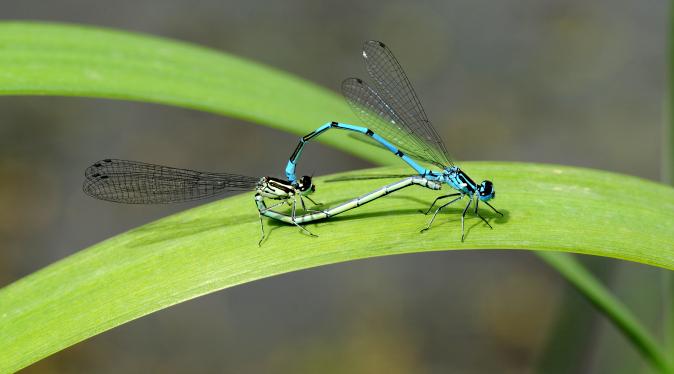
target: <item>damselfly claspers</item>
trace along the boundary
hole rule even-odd
[[[290,158],[285,171],[288,179],[293,184],[297,182],[295,174],[296,165],[306,143],[329,129],[338,129],[359,133],[369,137],[403,160],[418,173],[418,177],[433,183],[427,186],[447,184],[458,192],[437,197],[425,213],[428,214],[439,200],[454,197],[454,199],[438,207],[422,232],[430,228],[437,215],[442,209],[466,196],[470,199],[463,210],[461,218],[462,230],[462,242],[465,236],[464,221],[466,213],[474,201],[474,213],[491,228],[489,222],[479,214],[478,205],[482,201],[498,214],[503,215],[488,202],[496,197],[492,181],[485,180],[478,185],[463,171],[453,164],[444,144],[429,120],[410,82],[400,64],[385,44],[378,41],[367,41],[364,45],[362,54],[366,68],[375,85],[372,87],[359,78],[348,78],[342,82],[342,92],[350,106],[366,127],[357,126],[336,122],[327,123],[302,138]],[[422,167],[417,161],[433,165],[441,170],[433,170]]]

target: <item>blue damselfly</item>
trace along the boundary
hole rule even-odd
[[[474,201],[474,213],[491,228],[489,222],[479,214],[478,203],[483,202],[498,214],[503,215],[488,202],[496,197],[493,183],[486,179],[478,185],[463,171],[452,162],[443,142],[429,120],[410,82],[400,64],[385,44],[378,41],[368,41],[364,45],[362,54],[366,68],[376,86],[372,87],[359,78],[348,78],[342,82],[342,92],[350,106],[366,127],[357,126],[336,122],[327,123],[302,138],[290,158],[285,171],[288,179],[291,183],[296,183],[295,168],[304,147],[307,142],[330,129],[339,129],[362,134],[370,138],[400,158],[414,169],[420,178],[437,183],[432,186],[446,184],[458,192],[437,197],[425,213],[429,214],[439,200],[454,197],[451,201],[438,207],[422,232],[430,228],[437,215],[442,209],[467,196],[469,200],[461,215],[462,242],[465,236],[464,221],[466,213]],[[433,165],[441,170],[434,170],[423,167],[417,161]]]

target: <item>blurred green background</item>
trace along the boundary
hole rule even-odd
[[[98,25],[178,39],[228,52],[277,67],[336,91],[345,76],[365,76],[359,51],[365,39],[386,41],[401,61],[436,127],[457,160],[505,160],[558,163],[610,170],[658,180],[666,81],[667,2],[659,1],[538,1],[320,2],[301,0],[278,2],[245,1],[123,0],[114,2],[21,0],[0,2],[1,19],[30,19]],[[648,372],[643,361],[616,331],[553,271],[528,252],[483,251],[420,254],[373,259],[307,270],[250,283],[183,303],[106,332],[29,367],[25,372],[127,372],[337,373],[626,372]],[[169,206],[122,206],[94,200],[81,193],[82,172],[92,162],[105,157],[130,159],[196,169],[280,176],[298,137],[241,121],[179,108],[107,100],[49,97],[0,97],[0,287],[8,284],[78,250],[116,234],[197,204]],[[655,331],[660,321],[660,271],[650,267],[597,258],[582,259]],[[315,143],[306,151],[302,169],[318,175],[372,165]]]

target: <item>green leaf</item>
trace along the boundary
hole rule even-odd
[[[674,184],[674,2],[670,1],[669,26],[668,42],[669,58],[669,82],[667,96],[668,105],[667,109],[668,115],[668,119],[663,127],[663,132],[662,171],[662,179],[667,183]],[[674,335],[671,337],[674,339]]]
[[[642,354],[648,360],[663,373],[672,373],[674,369],[666,353],[654,338],[625,305],[618,300],[588,271],[571,255],[566,253],[556,253],[540,251],[539,256],[562,275],[574,286],[623,333]]]
[[[668,105],[668,113],[669,117],[663,127],[663,149],[661,157],[662,173],[662,180],[666,183],[674,186],[674,2],[670,1],[668,45],[669,49],[669,66]],[[674,278],[670,272],[662,273],[662,295],[664,295],[662,302],[663,317],[662,322],[665,343],[669,350],[670,355],[674,358]]]
[[[225,199],[189,210],[127,232],[77,253],[0,290],[0,372],[17,370],[48,355],[113,327],[185,300],[239,284],[296,270],[368,257],[417,252],[459,249],[504,248],[564,251],[617,258],[674,269],[674,259],[671,240],[674,235],[674,188],[624,175],[562,166],[508,163],[464,163],[464,169],[476,178],[488,177],[494,180],[498,193],[494,204],[506,215],[502,219],[486,209],[481,210],[495,228],[491,230],[470,213],[466,220],[466,242],[460,242],[460,204],[441,213],[431,231],[419,233],[428,218],[417,211],[426,208],[439,192],[416,187],[403,190],[322,223],[307,225],[308,229],[321,236],[316,238],[301,234],[297,228],[264,219],[269,237],[258,247],[260,228],[251,193]],[[325,183],[325,178],[317,178],[316,199],[331,205],[382,186],[383,180]],[[358,172],[362,174],[406,172],[407,168],[388,168]]]
[[[329,121],[353,122],[353,115],[341,96],[307,81],[270,67],[224,53],[167,39],[85,26],[22,22],[0,22],[0,95],[50,95],[96,97],[151,102],[196,109],[243,119],[302,135]],[[349,149],[351,153],[365,159],[391,165],[395,162],[386,151],[371,147],[354,147],[352,140],[342,136],[328,136],[320,141],[344,149]]]
[[[633,178],[553,166],[465,163],[496,178],[500,202],[510,214],[505,218],[495,218],[496,230],[487,233],[480,222],[469,223],[467,243],[459,244],[455,208],[451,224],[438,222],[439,227],[421,236],[415,232],[423,224],[413,212],[436,196],[427,190],[414,195],[408,191],[316,226],[336,232],[308,242],[309,252],[301,245],[286,249],[282,243],[301,243],[306,239],[285,225],[274,225],[270,238],[262,249],[251,246],[258,231],[237,220],[256,216],[247,198],[235,198],[171,217],[94,246],[0,290],[0,369],[14,370],[93,335],[150,312],[205,293],[255,279],[302,268],[363,257],[428,250],[467,248],[518,248],[562,250],[610,256],[672,268],[671,245],[664,238],[671,237],[672,190]],[[169,40],[83,26],[19,22],[0,22],[0,95],[35,94],[101,97],[169,104],[233,116],[303,135],[328,120],[350,121],[352,117],[341,98],[331,92],[277,70],[222,53]],[[323,137],[321,141],[382,164],[399,162],[385,151],[361,146],[337,134]],[[360,182],[354,184],[320,185],[321,190],[335,202],[379,185],[382,181]],[[534,174],[540,173],[551,178],[534,186]],[[381,246],[363,246],[363,237],[376,240]],[[602,185],[591,182],[602,180],[604,174],[610,180]],[[552,188],[553,194],[534,193]]]

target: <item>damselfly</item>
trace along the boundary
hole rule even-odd
[[[462,213],[461,220],[463,241],[465,236],[464,221],[466,213],[474,201],[474,213],[491,228],[489,222],[479,214],[478,205],[482,201],[498,214],[503,215],[488,202],[496,197],[492,181],[485,180],[478,185],[464,172],[452,162],[443,142],[429,120],[410,82],[400,64],[385,44],[378,41],[367,41],[364,45],[362,54],[366,68],[376,86],[372,87],[359,78],[348,78],[342,82],[342,92],[350,106],[366,127],[357,126],[336,122],[327,123],[302,138],[290,158],[286,168],[286,176],[291,183],[297,183],[295,172],[297,162],[306,143],[315,137],[330,129],[337,129],[355,132],[368,136],[396,155],[413,168],[421,178],[439,185],[445,183],[458,192],[437,197],[425,213],[429,214],[437,202],[443,199],[454,197],[451,201],[438,207],[422,232],[428,230],[440,211],[451,204],[467,196],[469,200]],[[417,161],[433,165],[441,170],[433,170],[422,167]]]
[[[265,237],[262,215],[266,215],[295,225],[308,234],[314,235],[298,224],[296,217],[296,208],[298,199],[304,211],[308,211],[304,202],[305,198],[317,205],[309,196],[315,189],[310,176],[303,176],[294,183],[273,177],[253,177],[228,173],[203,172],[127,160],[107,159],[94,163],[86,169],[83,190],[87,195],[99,199],[118,203],[137,204],[151,204],[176,203],[208,198],[228,192],[239,191],[256,191],[255,199],[259,210],[262,235],[259,244]],[[283,204],[291,205],[291,214],[285,219],[277,218],[278,213],[268,210]],[[264,198],[281,201],[267,208],[264,203]]]
[[[303,199],[307,199],[315,205],[320,205],[312,200],[308,195],[316,191],[310,176],[303,176],[294,183],[273,177],[264,177],[260,178],[228,173],[202,172],[134,161],[106,159],[97,162],[86,169],[83,189],[86,194],[97,199],[119,203],[136,204],[150,204],[177,203],[207,198],[234,191],[256,191],[254,198],[258,209],[261,228],[261,237],[258,245],[262,244],[265,234],[262,216],[264,216],[294,225],[310,235],[316,236],[300,224],[329,218],[367,203],[392,192],[415,184],[434,189],[440,189],[440,183],[415,176],[393,183],[367,194],[330,208],[318,211],[307,209]],[[289,215],[271,209],[285,204],[290,205],[291,211]],[[279,200],[268,208],[264,199]],[[303,214],[297,214],[297,199],[302,207]]]

